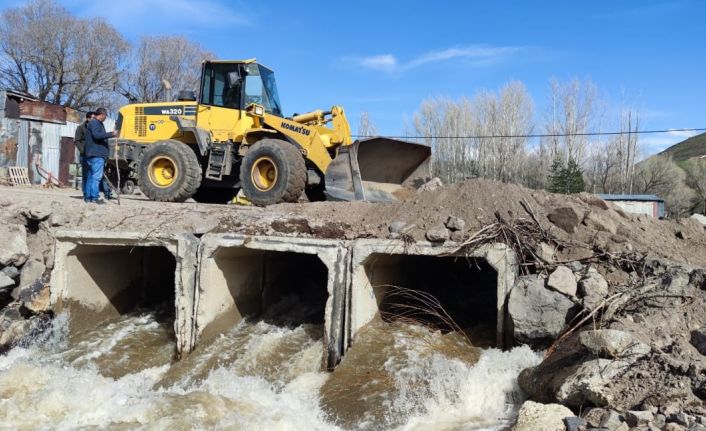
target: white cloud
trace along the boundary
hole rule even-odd
[[[472,62],[473,65],[478,66],[488,64],[504,58],[521,50],[521,47],[504,46],[474,45],[455,47],[438,50],[425,53],[413,58],[406,62],[400,62],[394,54],[386,54],[363,57],[347,57],[345,60],[354,62],[363,67],[368,69],[385,71],[390,73],[407,71],[427,64],[453,60],[464,60]]]
[[[643,149],[646,157],[660,152],[692,136],[699,134],[701,132],[673,130],[662,134],[646,135],[640,138],[639,142]]]

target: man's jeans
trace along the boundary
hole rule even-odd
[[[81,165],[82,173],[82,192],[84,200],[87,200],[87,184],[89,176],[89,172],[90,168],[87,162],[87,158],[81,155],[79,160]]]
[[[87,159],[86,163],[88,166],[88,176],[86,188],[85,200],[89,202],[99,200],[99,185],[102,181],[103,175],[104,174],[105,160],[100,157],[91,157]]]
[[[88,172],[84,196],[84,200],[88,202],[92,201],[96,201],[100,198],[99,193],[102,191],[107,199],[111,199],[111,190],[107,181],[104,177],[105,159],[98,157],[91,157],[86,159],[87,171]]]

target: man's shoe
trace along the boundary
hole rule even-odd
[[[108,204],[103,200],[97,200],[95,201],[92,202],[98,205],[103,205]]]
[[[111,195],[109,196],[105,196],[105,200],[115,200],[119,199],[115,196]]]

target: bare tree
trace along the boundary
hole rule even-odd
[[[35,0],[24,6],[5,10],[0,18],[0,84],[6,87],[32,94],[41,100],[80,109],[99,104],[104,95],[113,89],[128,52],[128,44],[116,30],[104,21],[99,19],[84,20],[73,17],[66,9],[50,0]]]
[[[148,102],[166,101],[171,100],[171,89],[177,90],[198,90],[202,61],[214,58],[214,54],[204,49],[200,45],[181,36],[169,36],[151,37],[145,36],[141,40],[133,55],[133,65],[124,75],[119,92],[131,101]]]
[[[363,136],[377,136],[378,132],[377,128],[374,123],[370,117],[369,113],[366,111],[361,113],[359,122],[358,131],[358,135]]]
[[[656,156],[650,158],[636,166],[634,177],[634,188],[636,192],[654,194],[664,199],[669,212],[671,216],[679,217],[691,208],[694,197],[694,193],[685,183],[686,176],[683,170],[676,165],[670,157],[662,156]]]
[[[696,158],[688,160],[684,165],[686,174],[686,183],[695,193],[699,200],[697,207],[703,214],[706,214],[706,158]]]

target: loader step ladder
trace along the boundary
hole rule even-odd
[[[212,144],[210,149],[207,169],[205,174],[205,178],[221,181],[224,175],[228,175],[231,173],[232,161],[232,144],[228,143],[224,144]]]
[[[7,174],[10,185],[31,185],[28,175],[28,171],[26,167],[7,167],[8,171]]]

